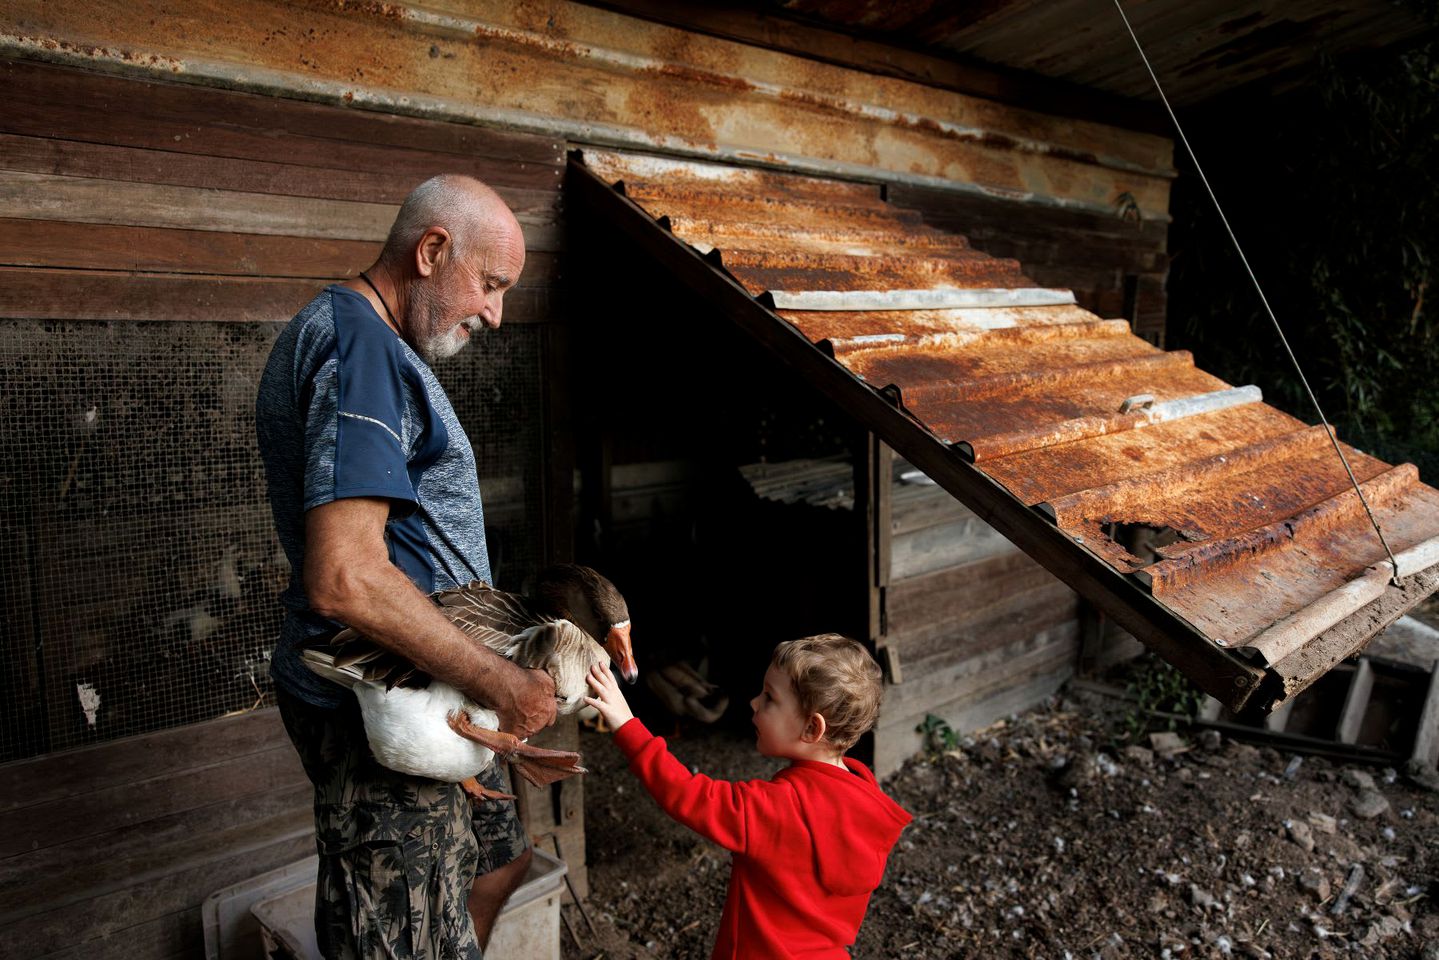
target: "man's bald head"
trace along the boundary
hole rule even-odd
[[[509,235],[521,235],[520,226],[504,200],[491,188],[475,178],[457,174],[441,174],[427,180],[415,188],[404,201],[391,228],[380,259],[397,268],[413,261],[417,246],[428,231],[437,227],[448,233],[454,246],[451,255],[461,259],[471,256],[481,244],[500,242]]]
[[[524,236],[517,219],[497,193],[479,181],[463,175],[446,174],[430,178],[412,191],[402,205],[375,268],[395,291],[396,331],[429,363],[458,352],[480,328],[500,327],[504,294],[517,283],[525,261]]]

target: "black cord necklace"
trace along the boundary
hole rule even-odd
[[[360,271],[359,275],[375,294],[382,304],[391,323],[398,330],[399,325],[394,315],[385,299],[376,286],[370,279],[364,271]]]

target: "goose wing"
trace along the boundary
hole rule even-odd
[[[558,620],[531,627],[516,636],[510,659],[522,667],[546,670],[554,680],[560,713],[567,714],[579,709],[588,690],[587,675],[592,665],[609,665],[609,654],[581,628],[567,620]]]
[[[551,621],[532,612],[524,597],[494,589],[482,581],[473,581],[466,586],[439,592],[433,598],[443,614],[469,638],[506,657],[512,657],[520,634]],[[329,666],[352,677],[387,686],[425,687],[430,677],[407,660],[377,645],[352,628],[345,628],[328,641],[314,645],[316,649],[333,659]]]
[[[536,615],[522,596],[494,589],[482,581],[473,581],[466,586],[440,592],[433,596],[443,614],[470,638],[507,657],[512,657],[518,635],[527,630],[549,622],[548,618]]]
[[[324,642],[318,643],[302,654],[307,665],[323,676],[338,682],[351,683],[358,681],[384,685],[387,689],[397,687],[426,687],[430,678],[406,659],[378,646],[352,628],[346,628]]]

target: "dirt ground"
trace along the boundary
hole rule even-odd
[[[1121,700],[1068,690],[1041,707],[960,739],[956,748],[912,760],[883,785],[915,818],[892,855],[852,954],[859,958],[931,958],[1308,957],[1439,958],[1439,796],[1392,770],[1287,754],[1222,738],[1214,731],[1178,730],[1178,750],[1153,749],[1143,733],[1126,744],[1122,735],[1134,709]],[[565,916],[581,943],[562,934],[565,959],[706,958],[727,889],[728,854],[668,820],[641,789],[608,737],[585,730],[581,740],[588,767],[586,817],[592,932],[572,905]],[[669,744],[680,760],[718,778],[769,777],[779,766],[753,752],[753,738],[736,729],[686,727]],[[651,728],[671,733],[658,718]]]

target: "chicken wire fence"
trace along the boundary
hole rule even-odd
[[[254,391],[279,324],[232,324],[11,321],[0,338],[0,364],[7,385],[0,399],[0,533],[12,545],[10,562],[0,569],[4,636],[0,683],[0,762],[205,720],[274,702],[267,666],[281,616],[278,600],[290,570],[275,537],[253,427]],[[541,559],[542,329],[514,325],[492,334],[437,369],[474,446],[480,469],[494,575],[499,585],[517,587]]]

